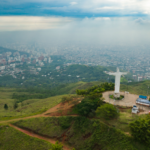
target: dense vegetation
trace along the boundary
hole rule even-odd
[[[52,148],[52,145],[48,142],[46,142],[46,141],[31,137],[9,126],[0,126],[0,150],[48,150]]]
[[[55,138],[61,141],[65,138],[65,141],[69,144],[73,146],[77,150],[100,150],[98,149],[107,150],[147,150],[149,149],[145,146],[135,141],[130,137],[124,134],[120,131],[112,127],[110,127],[103,123],[98,120],[91,120],[84,117],[64,117],[54,118],[56,117],[47,118],[43,117],[45,118],[36,118],[25,120],[21,120],[17,122],[13,123],[16,125],[22,128],[29,129],[41,135],[45,135],[52,138],[56,137]]]
[[[141,118],[131,123],[130,124],[131,133],[132,135],[137,141],[148,144],[149,146],[150,142],[150,117],[149,115],[143,119],[141,119]]]
[[[77,104],[74,109],[75,111],[76,109],[76,112],[82,116],[90,117],[94,117],[95,116],[95,112],[97,108],[103,104],[102,100],[98,99],[100,98],[91,99],[87,97],[88,98],[84,98],[81,102],[82,103]]]
[[[96,109],[102,105],[103,105],[102,91],[103,92],[109,90],[113,90],[114,88],[114,84],[112,83],[101,83],[103,84],[93,86],[87,89],[83,90],[83,89],[81,90],[77,89],[76,92],[78,95],[81,95],[85,97],[81,102],[82,103],[77,104],[74,109],[79,113],[77,114],[83,115],[81,116],[91,117],[95,116],[95,113]]]

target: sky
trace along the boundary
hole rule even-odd
[[[100,42],[98,41],[102,40],[109,43],[126,41],[124,43],[130,43],[147,42],[150,37],[150,0],[85,0],[22,0],[20,1],[16,0],[0,0],[0,39],[4,39],[6,40],[11,38],[15,35],[16,38],[20,39],[20,36],[23,40],[24,38],[31,39],[31,37],[37,39],[37,36],[40,36],[42,41],[44,37],[52,39],[52,37],[58,39],[66,40],[71,39],[77,41],[93,41]]]

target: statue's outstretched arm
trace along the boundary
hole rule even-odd
[[[107,73],[110,75],[114,75],[114,76],[118,73]]]

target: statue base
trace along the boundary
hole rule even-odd
[[[117,98],[121,97],[120,96],[120,93],[114,93],[114,97]]]

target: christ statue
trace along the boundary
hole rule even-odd
[[[118,66],[117,68],[117,72],[111,73],[112,72],[107,73],[110,75],[114,75],[115,77],[115,87],[114,96],[116,97],[120,97],[120,81],[121,75],[125,75],[128,73],[126,72],[120,72]]]

